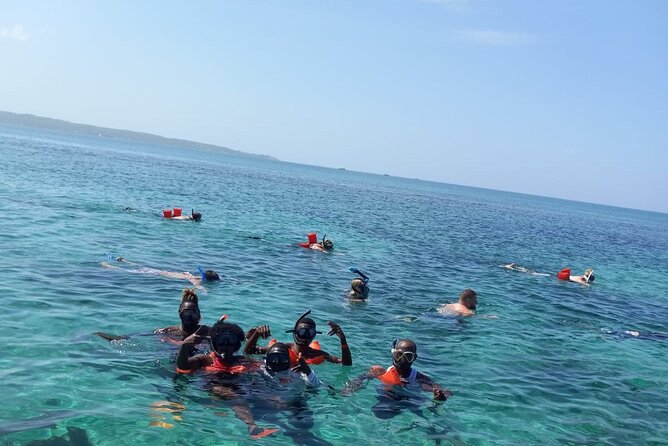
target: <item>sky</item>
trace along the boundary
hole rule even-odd
[[[30,114],[107,127],[132,130],[224,146],[243,151],[274,156],[280,160],[642,209],[668,213],[668,0],[553,0],[276,0],[196,1],[6,0],[0,3],[0,110]]]

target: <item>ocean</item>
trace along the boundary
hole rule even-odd
[[[114,139],[0,125],[0,165],[2,340],[0,347],[0,444],[189,445],[277,444],[464,445],[573,444],[648,445],[668,444],[668,341],[659,336],[668,332],[668,215],[563,200],[341,170]],[[121,256],[144,267],[173,271],[194,271],[198,265],[217,271],[223,279],[200,294],[203,323],[213,324],[223,312],[244,329],[269,323],[274,338],[292,341],[287,331],[307,308],[323,333],[317,336],[324,350],[340,356],[338,338],[326,336],[328,319],[341,324],[353,355],[353,367],[326,364],[313,366],[326,389],[276,388],[255,375],[243,379],[245,398],[259,425],[281,430],[260,440],[251,440],[245,424],[235,417],[230,402],[211,395],[203,375],[175,375],[176,348],[151,333],[157,328],[177,324],[181,291],[189,282],[101,267],[108,255]],[[454,393],[446,402],[433,402],[430,393],[407,389],[393,404],[405,408],[386,420],[373,411],[388,395],[376,380],[349,396],[340,389],[374,365],[390,366],[393,338],[412,338],[418,345],[417,369]],[[590,287],[500,268],[511,262],[548,274],[571,266],[575,274],[594,267],[596,280]],[[438,306],[455,300],[465,287],[478,292],[478,315],[465,319],[441,315]],[[370,296],[365,304],[347,301],[353,265],[369,275]],[[331,255],[296,247],[311,230],[334,241]],[[162,219],[162,209],[175,207],[202,212],[200,223]],[[97,331],[129,336],[126,340],[110,342],[93,335]],[[626,331],[650,334],[647,338],[630,336]]]

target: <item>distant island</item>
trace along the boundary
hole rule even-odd
[[[232,149],[225,147],[179,139],[162,137],[162,136],[147,133],[101,127],[91,125],[72,123],[67,121],[37,116],[29,114],[20,114],[4,111],[0,111],[0,124],[7,124],[15,126],[62,131],[87,135],[129,140],[167,145],[183,148],[196,148],[220,152],[239,156],[254,157],[272,160],[277,160],[276,158],[266,155],[261,155],[253,154]]]

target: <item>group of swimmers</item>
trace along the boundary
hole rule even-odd
[[[239,387],[244,375],[259,374],[282,385],[297,381],[311,387],[323,386],[313,367],[327,362],[351,367],[353,360],[346,336],[340,325],[333,321],[326,321],[329,328],[327,335],[339,337],[341,353],[338,357],[321,349],[316,337],[320,333],[314,320],[309,317],[310,310],[301,315],[286,333],[292,334],[292,341],[281,342],[273,338],[265,345],[258,345],[261,339],[268,340],[271,336],[270,325],[260,325],[245,331],[237,324],[230,321],[228,315],[222,315],[213,326],[203,325],[197,292],[206,292],[205,283],[221,280],[215,271],[198,267],[197,273],[168,271],[143,267],[122,257],[108,255],[106,260],[101,263],[103,267],[188,281],[195,287],[183,289],[178,312],[181,323],[155,330],[162,340],[180,347],[176,359],[176,373],[188,375],[202,373],[209,378],[208,388],[212,394],[229,404],[237,418],[245,423],[251,438],[261,438],[277,432],[278,428],[257,426],[249,401]],[[368,380],[377,379],[389,390],[394,387],[400,388],[413,385],[432,394],[435,401],[444,401],[453,393],[441,387],[426,375],[412,366],[418,357],[416,342],[409,339],[396,339],[392,342],[391,355],[392,364],[388,367],[373,366],[365,373],[347,384],[340,393],[350,395],[363,386]],[[349,270],[358,276],[351,281],[348,297],[352,301],[363,301],[369,297],[369,276],[352,266]],[[324,237],[320,243],[312,232],[308,242],[298,245],[313,250],[327,252],[333,250],[333,243]],[[371,409],[379,418],[388,418],[399,414],[399,405],[383,405],[380,401]],[[464,290],[469,293],[460,300],[468,313],[475,310],[476,296],[472,290]],[[98,336],[113,342],[127,337],[98,332]],[[301,430],[308,429],[312,423],[302,424]]]

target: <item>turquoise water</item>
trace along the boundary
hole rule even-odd
[[[189,283],[101,268],[107,251],[147,266],[175,271],[194,270],[196,264],[217,270],[225,279],[200,296],[204,322],[212,323],[224,312],[245,329],[268,322],[279,339],[308,307],[321,329],[329,319],[339,322],[348,336],[355,366],[320,365],[316,370],[321,379],[337,389],[375,364],[389,365],[392,338],[408,336],[417,342],[420,357],[414,366],[455,393],[446,403],[433,403],[427,394],[411,396],[421,410],[404,412],[390,420],[380,420],[370,412],[380,392],[373,382],[349,398],[327,390],[292,392],[313,411],[313,427],[305,434],[304,444],[533,444],[668,444],[668,343],[610,335],[604,329],[668,333],[668,215],[412,180],[114,140],[0,126],[1,289],[3,339],[0,350],[3,390],[0,394],[0,443],[12,445],[61,437],[78,427],[94,445],[143,444],[247,444],[247,429],[225,404],[210,397],[199,377],[174,377],[174,348],[145,333],[176,323],[180,292]],[[578,273],[591,266],[596,270],[596,282],[590,287],[504,270],[498,265],[513,261],[538,271],[555,272],[568,265]],[[443,317],[436,310],[440,304],[453,301],[466,286],[479,292],[479,316],[466,320]],[[369,303],[352,305],[345,297],[353,264],[371,276]],[[334,240],[336,251],[331,256],[294,247],[312,229]],[[270,413],[260,407],[267,391],[254,381],[252,401],[261,425],[281,424],[290,412]],[[200,224],[162,220],[159,211],[172,205],[202,211],[204,219]],[[134,335],[128,340],[112,344],[93,335],[95,331]],[[283,431],[260,441],[264,444],[295,444]],[[324,350],[339,354],[337,339],[319,335]],[[171,412],[151,408],[159,401],[172,401]]]

